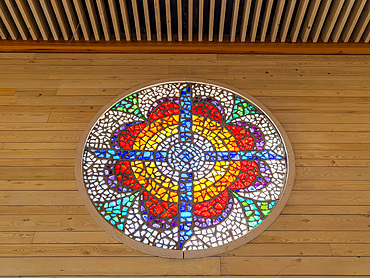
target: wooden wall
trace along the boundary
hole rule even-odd
[[[265,278],[270,277],[370,277],[370,56],[278,56],[224,55],[56,54],[2,54],[0,56],[0,167],[0,276],[13,277],[62,277],[155,276],[237,276]],[[118,243],[102,230],[87,213],[78,194],[74,177],[75,148],[83,129],[102,105],[125,90],[148,81],[178,76],[198,77],[222,82],[246,91],[257,98],[269,108],[283,125],[291,140],[296,158],[296,179],[290,199],[284,211],[270,228],[250,243],[231,252],[208,258],[188,260],[171,260],[148,256]]]

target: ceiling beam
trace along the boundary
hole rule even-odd
[[[272,43],[274,44],[260,43],[226,42],[222,43],[202,42],[156,42],[115,42],[117,41],[107,42],[103,41],[98,44],[91,42],[80,42],[72,41],[71,43],[62,41],[54,42],[47,42],[25,41],[21,40],[15,41],[4,40],[0,42],[0,52],[33,52],[42,53],[46,52],[51,53],[71,53],[75,52],[88,53],[204,53],[233,54],[281,54],[298,55],[321,54],[325,55],[334,54],[339,55],[348,54],[353,55],[357,54],[366,55],[370,55],[370,48],[368,43],[317,43],[313,44],[301,43]]]

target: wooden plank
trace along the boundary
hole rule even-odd
[[[10,276],[31,275],[59,275],[63,270],[63,275],[104,275],[107,270],[100,265],[110,265],[109,272],[112,275],[122,275],[123,272],[126,275],[146,275],[148,269],[159,275],[166,276],[170,274],[175,275],[220,275],[220,263],[219,258],[215,257],[189,260],[175,260],[152,257],[135,257],[117,258],[111,257],[101,258],[97,257],[83,258],[76,259],[72,257],[67,257],[62,260],[59,258],[47,258],[42,257],[38,258],[3,258],[0,263],[0,268],[4,270],[2,274]],[[19,269],[19,265],[22,265],[22,269]],[[85,268],[80,268],[82,264]],[[145,264],[145,268],[141,267]]]
[[[82,132],[80,131],[1,131],[0,137],[1,142],[36,142],[40,143],[45,142],[77,142]]]
[[[75,165],[75,161],[72,159],[24,159],[10,158],[4,159],[0,158],[0,168],[1,166],[18,167],[41,167],[39,166],[46,167],[57,167],[59,166],[72,167]]]
[[[92,217],[84,215],[27,215],[0,215],[0,230],[6,232],[14,232],[53,231],[101,231],[101,229],[92,218]]]
[[[236,34],[236,30],[238,19],[239,8],[240,4],[240,0],[238,0],[234,1],[234,2],[232,14],[231,31],[231,39],[230,37],[231,42],[234,42],[235,40]]]
[[[29,123],[34,123],[47,122],[48,119],[50,114],[46,112],[47,113],[30,113],[12,112],[10,113],[0,113],[0,123],[9,123],[10,121],[16,123],[14,122]]]
[[[0,243],[3,244],[14,244],[12,243],[19,244],[31,244],[33,240],[34,234],[34,232],[25,232],[27,233],[21,232],[0,232]]]
[[[341,243],[346,244],[351,243],[355,244],[362,243],[370,243],[370,232],[366,231],[298,231],[300,232],[292,231],[266,231],[251,242],[256,243]],[[59,240],[62,240],[62,235],[59,235]],[[83,234],[86,236],[89,236],[88,232]],[[92,239],[87,238],[86,241],[92,241]],[[56,237],[55,233],[49,236]],[[81,232],[78,236],[82,236]],[[35,233],[35,239],[37,234]]]
[[[248,274],[257,275],[264,274],[273,275],[277,273],[284,275],[369,275],[369,270],[367,266],[370,262],[370,258],[366,258],[323,257],[317,258],[313,257],[305,258],[307,257],[298,258],[294,257],[278,258],[271,257],[262,259],[258,258],[221,258],[221,273],[224,275],[242,275],[248,271]],[[266,263],[270,267],[266,268]],[[311,266],[315,264],[315,268]]]
[[[44,40],[48,40],[50,32],[45,20],[44,16],[43,16],[41,8],[38,1],[34,0],[27,0],[32,12],[33,16],[34,17],[41,34],[41,35]]]
[[[111,16],[111,18],[114,30],[116,41],[120,41],[121,37],[120,35],[121,31],[120,31],[118,15],[117,8],[115,3],[117,2],[113,0],[108,0],[108,4]]]
[[[90,31],[86,16],[81,0],[73,0],[74,6],[75,7],[79,22],[79,24],[82,30],[85,41],[91,40],[90,39]]]
[[[182,40],[182,8],[182,0],[177,0],[177,39],[180,43]]]
[[[114,244],[119,242],[103,231],[99,232],[75,232],[77,231],[69,232],[49,232],[35,232],[34,237],[32,243],[37,244],[60,244],[58,243],[69,244],[83,243],[87,244],[90,243],[95,244],[99,243],[100,244]],[[5,239],[13,236],[13,233],[17,235],[22,233],[9,232],[9,233],[3,232],[5,233],[0,233],[0,242],[7,243],[7,241],[2,239],[3,236]]]
[[[62,1],[67,17],[71,30],[74,40],[77,41],[80,39],[80,28],[79,30],[80,25],[79,24],[71,2],[71,0],[62,0]]]
[[[120,5],[121,13],[122,17],[125,34],[126,41],[131,41],[131,33],[129,20],[128,15],[126,0],[121,0],[119,1]]]
[[[308,0],[302,0],[304,1],[300,1],[298,8],[293,25],[292,24],[291,39],[292,42],[296,42],[299,34],[304,17],[308,6],[309,2]]]
[[[48,24],[49,29],[50,28],[52,36],[53,36],[54,40],[59,40],[60,33],[56,19],[52,11],[52,9],[50,5],[50,2],[45,0],[40,0],[41,7],[42,9]]]
[[[345,206],[341,205],[337,206],[311,206],[313,205],[308,206],[304,205],[300,206],[296,205],[293,206],[287,205],[281,214],[284,215],[298,215],[302,214],[309,215],[315,215],[324,213],[328,215],[346,215],[344,214],[353,215],[368,215],[370,212],[370,206],[353,206],[355,205]]]
[[[14,206],[21,205],[67,205],[73,206],[78,205],[82,205],[82,201],[80,196],[77,191],[27,191],[29,190],[23,192],[19,191],[0,191],[0,195],[1,205],[10,205]]]
[[[202,41],[203,39],[203,27],[204,9],[204,0],[199,0],[199,7],[198,30],[198,41]]]
[[[344,28],[341,38],[342,38],[343,42],[348,42],[357,23],[364,8],[367,1],[368,0],[361,0],[359,1],[355,1],[353,8],[349,17]]]
[[[369,257],[370,255],[370,244],[330,244],[330,248],[333,255],[334,256],[352,256],[365,257]]]
[[[16,40],[18,37],[19,33],[11,15],[7,7],[4,2],[0,1],[0,17],[12,39],[12,40]]]
[[[98,41],[100,40],[100,36],[99,23],[95,8],[93,0],[87,0],[86,3],[86,5],[88,12],[90,20],[90,23],[92,27],[94,36],[96,41]]]
[[[251,42],[255,42],[256,40],[258,26],[259,22],[259,18],[261,13],[262,3],[264,1],[260,0],[256,0],[254,10],[251,26]]]
[[[143,0],[143,4],[144,14],[146,30],[146,39],[147,41],[151,41],[151,35],[150,18],[149,13],[148,0]],[[177,1],[182,1],[180,0],[179,0]]]
[[[226,12],[226,8],[227,0],[222,0],[221,3],[220,17],[219,24],[219,32],[218,41],[221,42],[223,41],[224,29]]]
[[[210,4],[209,19],[209,28],[208,37],[208,41],[213,41],[214,33],[214,22],[215,4],[215,0],[210,0]]]
[[[4,157],[23,158],[30,158],[34,157],[39,158],[74,158],[75,156],[76,151],[74,150],[67,150],[63,149],[51,150],[46,149],[44,150],[37,150],[37,151],[30,149],[32,150],[12,149],[3,149],[5,150],[0,150],[0,154]]]
[[[276,7],[270,33],[270,38],[271,42],[275,42],[276,40],[280,25],[281,19],[283,13],[284,7],[286,1],[284,0],[278,0]]]
[[[98,10],[100,19],[100,23],[101,22],[105,40],[108,41],[110,41],[110,28],[107,15],[106,12],[105,3],[104,5],[104,0],[97,0],[96,3]]]
[[[167,39],[168,41],[172,41],[172,36],[171,19],[171,4],[170,0],[166,0],[165,2],[166,16],[166,23],[167,35]]]
[[[87,124],[83,123],[57,123],[59,124],[51,123],[38,123],[40,122],[32,123],[33,122],[27,123],[11,123],[8,122],[4,123],[0,123],[0,130],[84,130]]]
[[[194,15],[193,6],[194,5],[193,0],[188,0],[188,41],[192,41],[193,39],[193,19]]]
[[[18,31],[24,41],[28,39],[28,35],[27,28],[23,20],[19,11],[16,6],[14,1],[6,0],[5,1],[5,3],[15,24],[17,27]]]
[[[31,175],[36,180],[43,180],[47,179],[52,180],[59,180],[74,179],[74,167],[46,167],[42,168],[38,167],[29,167],[25,168],[25,166],[21,171],[15,167],[0,167],[0,179],[14,179],[27,180]]]
[[[20,150],[18,149],[27,150],[54,150],[52,149],[61,150],[75,150],[77,145],[77,143],[23,143],[20,147],[18,143],[5,143],[3,144],[5,151],[6,149],[11,150]],[[63,129],[59,129],[57,130],[61,130]],[[69,130],[71,129],[67,129],[65,130]],[[79,129],[82,130],[82,129],[83,128]]]
[[[0,257],[5,257],[5,253],[12,257],[66,257],[70,256],[77,257],[129,257],[143,257],[148,255],[135,250],[123,244],[100,244],[102,245],[84,244],[38,244],[26,245],[28,244],[18,245],[20,244],[14,245],[0,245]]]
[[[370,18],[370,1],[367,1],[367,3],[357,23],[356,27],[353,32],[352,37],[352,38],[356,43],[360,42],[362,36],[365,30],[367,25],[369,24]]]
[[[246,244],[236,249],[219,255],[222,257],[270,257],[277,256],[275,257],[296,256],[331,256],[331,252],[329,244]],[[14,247],[10,245],[4,247],[11,252],[15,253],[19,253],[20,250],[16,250],[19,252],[14,252]],[[23,248],[27,248],[26,244]]]
[[[314,205],[326,206],[339,205],[347,206],[356,205],[363,206],[370,205],[368,201],[370,196],[370,191],[356,191],[352,192],[342,191],[335,192],[331,191],[295,191],[295,188],[293,187],[294,192],[292,192],[287,205],[309,205],[307,206]],[[309,186],[305,190],[312,190]],[[362,188],[365,190],[367,188]],[[324,211],[321,212],[324,213]]]
[[[63,36],[63,39],[67,41],[68,40],[70,39],[71,32],[69,27],[68,26],[67,20],[65,16],[64,10],[63,10],[61,1],[56,0],[52,0],[51,3],[53,9],[60,29]]]
[[[301,38],[302,42],[307,42],[309,35],[313,26],[313,24],[320,6],[321,0],[314,0],[310,5],[307,13],[306,18],[303,24],[301,32]]]
[[[87,210],[84,205],[76,206],[59,205],[61,206],[53,205],[51,206],[33,205],[30,206],[27,205],[23,206],[0,206],[0,214],[7,214],[9,215],[20,214],[37,215],[35,214],[44,215],[58,215],[62,214],[75,215],[87,215],[89,214]]]
[[[321,37],[323,41],[324,42],[328,42],[332,33],[332,31],[338,18],[345,1],[343,0],[334,0],[332,6],[331,6],[329,14],[325,21],[325,23],[322,30]]]
[[[64,190],[68,191],[72,191],[77,189],[76,182],[74,179],[70,180],[19,180],[15,179],[13,180],[0,180],[1,190],[23,191],[31,190],[32,191],[64,191]]]
[[[352,0],[350,1],[346,1],[339,16],[335,26],[332,33],[332,38],[333,42],[338,42],[341,34],[346,23],[349,15],[355,2],[356,1]]]
[[[267,30],[270,20],[271,12],[274,1],[272,0],[268,0],[266,4],[263,20],[262,26],[261,29],[261,36],[260,41],[263,42],[265,41]]]
[[[138,11],[137,0],[131,0],[133,12],[135,25],[136,37],[137,41],[141,41],[141,37],[140,22],[139,13]]]
[[[344,55],[348,54],[363,55],[368,55],[370,52],[368,45],[364,43],[356,44],[341,43],[335,44],[320,43],[316,44],[298,43],[294,44],[286,43],[279,43],[269,44],[263,43],[246,45],[242,42],[225,42],[221,44],[210,44],[207,42],[198,42],[195,48],[193,44],[174,42],[165,42],[161,43],[153,42],[148,42],[141,44],[139,49],[137,44],[123,44],[116,42],[99,42],[99,44],[86,42],[82,43],[78,42],[65,43],[61,42],[46,42],[41,44],[31,41],[17,41],[13,42],[3,41],[0,46],[0,52],[13,52],[38,53],[42,52],[57,53],[64,53],[67,51],[70,53],[138,53],[140,48],[140,53],[173,53],[184,54],[188,53],[225,54],[290,54],[297,55],[318,54],[322,55],[329,54],[337,54]]]
[[[280,215],[277,219],[268,229],[269,231],[276,230],[306,231],[366,231],[370,222],[370,218],[363,215],[296,215]]]
[[[33,40],[37,40],[40,34],[35,21],[32,15],[29,7],[27,3],[23,0],[15,0],[16,3],[22,17]]]
[[[160,6],[160,4],[159,0],[154,0],[155,19],[156,27],[157,41],[161,41],[162,40],[161,25]]]
[[[95,256],[104,257],[108,256],[115,257],[142,256],[148,256],[148,255],[130,248],[123,244],[102,244],[98,245],[90,244],[35,244],[29,245],[23,244],[21,245],[0,245],[0,256],[5,257],[5,253],[12,257],[64,257],[71,256],[78,257]],[[239,256],[246,257],[257,256],[261,257],[282,256],[331,256],[329,244],[247,244],[235,250],[225,253],[220,256],[224,257]],[[341,246],[338,244],[337,248]]]
[[[366,167],[356,167],[346,168],[348,167],[343,168],[323,167],[300,167],[296,169],[297,179],[306,180],[345,180],[349,181],[354,180],[369,180],[370,173]]]
[[[294,10],[296,2],[296,0],[288,0],[284,17],[280,33],[280,40],[281,42],[285,42],[286,40],[287,34],[291,23],[292,17]]]

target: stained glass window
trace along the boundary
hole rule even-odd
[[[262,105],[252,98],[223,86],[194,81],[171,81],[147,86],[120,97],[103,109],[92,121],[81,142],[80,159],[77,160],[76,171],[81,193],[90,212],[105,230],[120,241],[145,252],[168,257],[196,257],[216,254],[236,247],[255,237],[270,225],[281,211],[289,195],[293,172],[291,148],[286,136],[277,123]]]

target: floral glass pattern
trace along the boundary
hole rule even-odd
[[[283,195],[287,179],[288,169],[287,151],[281,134],[264,111],[252,102],[228,89],[209,84],[193,82],[170,82],[151,86],[137,91],[121,99],[104,112],[94,124],[85,141],[82,158],[82,174],[85,190],[97,212],[117,231],[134,240],[143,244],[167,250],[202,250],[222,246],[243,237],[257,227],[268,217]]]

